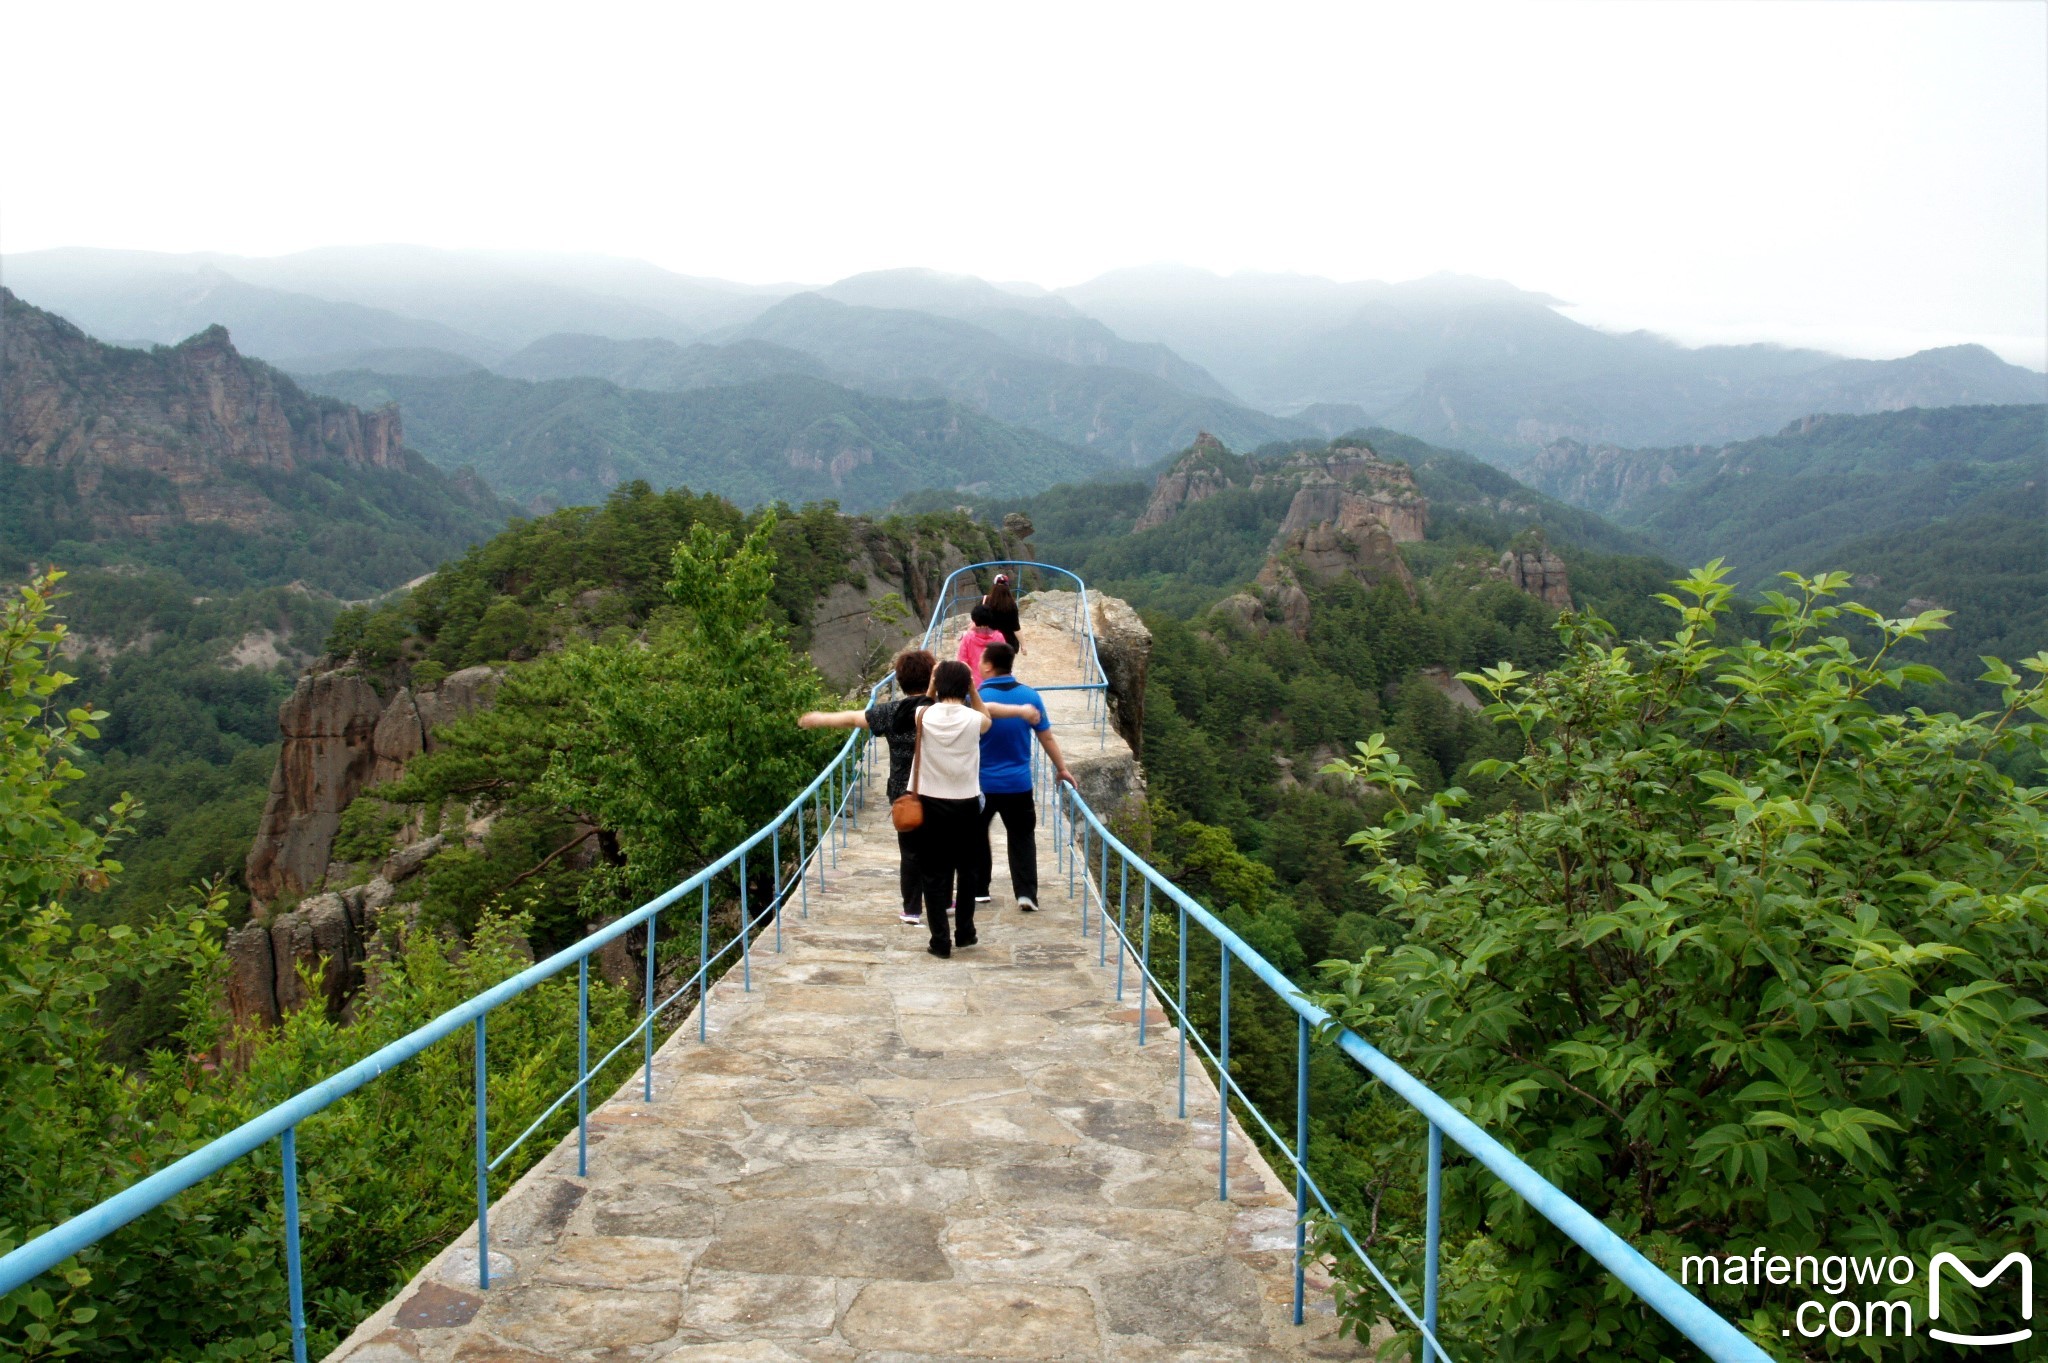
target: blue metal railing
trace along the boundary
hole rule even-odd
[[[1296,1175],[1296,1221],[1293,1320],[1303,1322],[1307,1227],[1313,1201],[1440,1363],[1453,1363],[1437,1335],[1443,1141],[1445,1134],[1605,1267],[1716,1363],[1768,1363],[1769,1357],[1742,1333],[1436,1093],[1302,995],[1298,987],[1227,926],[1115,836],[1077,790],[1063,786],[1054,797],[1070,809],[1071,839],[1056,844],[1072,890],[1081,903],[1081,931],[1088,936],[1091,897],[1102,965],[1112,932],[1118,943],[1117,998],[1123,1000],[1125,959],[1134,960],[1139,977],[1138,1044],[1146,1046],[1147,990],[1176,1020],[1179,1046],[1179,1112],[1187,1116],[1187,1050],[1190,1038],[1207,1063],[1218,1090],[1218,1199],[1228,1200],[1230,1100],[1251,1116]],[[1312,1035],[1328,1032],[1336,1046],[1428,1121],[1423,1302],[1419,1314],[1350,1231],[1308,1171],[1309,1063]],[[1252,971],[1297,1017],[1295,1132],[1290,1143],[1232,1077],[1230,1065],[1230,999],[1233,961]],[[1188,923],[1206,930],[1217,946],[1219,967],[1218,1046],[1204,1042],[1188,1011]],[[1179,910],[1177,975],[1172,997],[1153,970],[1151,932],[1154,889]],[[1144,889],[1139,941],[1129,938],[1128,911],[1133,870]],[[1116,917],[1111,921],[1108,891],[1111,852],[1117,856]],[[1092,877],[1089,864],[1091,849],[1098,854]]]
[[[1209,1064],[1219,1095],[1218,1197],[1228,1200],[1230,1100],[1253,1118],[1296,1175],[1294,1320],[1302,1320],[1311,1198],[1442,1363],[1452,1363],[1436,1334],[1443,1135],[1447,1135],[1583,1248],[1717,1363],[1759,1363],[1769,1356],[1469,1119],[1349,1029],[1340,1028],[1240,937],[1113,835],[1075,788],[1054,783],[1041,753],[1033,749],[1034,785],[1051,806],[1054,842],[1088,936],[1092,906],[1101,965],[1113,926],[1118,945],[1116,996],[1124,998],[1126,960],[1135,961],[1139,978],[1138,1045],[1148,1045],[1146,990],[1177,1019],[1180,1116],[1186,1117],[1188,1041]],[[289,1316],[295,1361],[307,1358],[298,1211],[296,1135],[298,1124],[465,1026],[474,1030],[478,1287],[489,1289],[489,1175],[574,1096],[577,1104],[578,1175],[586,1175],[590,1083],[637,1038],[642,1041],[642,1100],[652,1102],[654,1031],[661,1014],[696,990],[700,1041],[708,1036],[710,970],[737,947],[744,988],[750,990],[752,940],[771,931],[782,950],[782,915],[793,897],[806,918],[811,873],[821,887],[864,803],[874,746],[856,731],[812,781],[774,819],[715,861],[640,908],[465,1003],[0,1258],[0,1298],[274,1138],[279,1142],[283,1181]],[[1419,1315],[1351,1234],[1307,1169],[1311,1037],[1319,1031],[1429,1121],[1423,1306]],[[491,1011],[573,964],[578,976],[578,1079],[493,1158],[488,1148],[487,1017]],[[1291,1147],[1230,1075],[1229,982],[1233,961],[1247,968],[1297,1015],[1295,1135]],[[948,574],[923,638],[941,656],[954,610],[980,597],[958,584],[990,568],[1034,569],[1073,580],[1076,590],[1070,621],[1084,681],[1035,689],[1085,692],[1090,720],[1105,744],[1108,726],[1107,679],[1096,645],[1087,589],[1077,576],[1055,565],[1025,561],[973,563]],[[595,1066],[588,1063],[588,960],[596,951],[642,927],[646,935],[642,1019]],[[700,898],[698,968],[664,999],[656,1002],[656,921],[695,890]],[[1217,946],[1221,981],[1219,1046],[1209,1048],[1188,1014],[1188,923],[1207,931]],[[1176,989],[1171,1000],[1152,964],[1152,908],[1155,888],[1178,912]],[[741,931],[714,954],[710,948],[711,883],[734,870],[740,885]],[[747,908],[747,858],[766,842],[773,872],[771,901],[756,914]],[[1130,882],[1135,869],[1142,893],[1139,942],[1128,936]],[[1118,857],[1116,922],[1111,924],[1107,892],[1111,851]],[[795,830],[795,858],[785,879],[782,846],[785,829]],[[894,688],[891,675],[870,689],[871,698]]]
[[[307,1353],[298,1211],[296,1136],[298,1125],[378,1077],[466,1027],[473,1030],[476,1176],[479,1288],[490,1288],[488,1176],[573,1096],[577,1103],[578,1175],[587,1175],[588,1093],[593,1079],[637,1038],[643,1040],[643,1101],[652,1102],[654,1033],[659,1017],[686,994],[696,990],[700,1041],[707,1035],[710,971],[737,948],[746,990],[751,990],[751,949],[755,935],[773,931],[775,950],[782,950],[782,914],[793,896],[806,918],[812,872],[824,891],[828,871],[863,803],[871,745],[855,731],[811,782],[767,824],[706,867],[624,917],[430,1021],[416,1030],[0,1257],[0,1298],[272,1140],[279,1140],[284,1192],[288,1308],[294,1360],[304,1363]],[[493,1158],[488,1148],[487,1017],[491,1011],[575,964],[578,977],[578,1079]],[[644,1010],[639,1023],[594,1066],[588,1063],[590,956],[641,927],[645,930]],[[656,919],[694,891],[700,892],[698,967],[666,998],[656,1003]],[[741,888],[741,931],[715,952],[710,951],[711,887],[717,876],[734,870]],[[747,906],[747,861],[765,841],[769,846],[774,886],[770,904],[751,913]],[[785,828],[794,830],[797,854],[786,878],[781,850]],[[891,681],[887,678],[870,690],[871,697]]]

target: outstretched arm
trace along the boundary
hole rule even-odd
[[[1055,768],[1056,781],[1072,785],[1076,783],[1066,764],[1059,743],[1050,731],[1039,731],[1037,735],[1038,740]]]
[[[1029,705],[1016,705],[1001,703],[985,703],[985,713],[996,718],[1010,718],[1021,719],[1034,726],[1039,723],[1041,716],[1037,707]]]
[[[860,710],[834,712],[812,711],[801,715],[797,721],[798,727],[806,729],[827,728],[868,729],[866,711]]]

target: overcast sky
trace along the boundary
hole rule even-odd
[[[913,264],[1056,286],[1151,261],[1397,280],[1447,270],[1507,279],[1570,301],[1581,319],[1700,340],[1779,339],[1880,356],[1967,339],[2039,368],[2048,357],[2048,3],[1619,3],[1344,5],[569,5],[352,4],[10,5],[0,23],[10,60],[0,90],[0,250],[83,245],[274,254],[321,245],[389,241],[630,254],[694,275],[820,283],[863,270]]]

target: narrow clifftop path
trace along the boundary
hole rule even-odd
[[[790,907],[779,955],[770,929],[753,948],[751,993],[736,968],[712,990],[707,1043],[691,1017],[656,1054],[654,1102],[642,1102],[639,1074],[592,1113],[589,1178],[577,1179],[573,1133],[491,1210],[492,1289],[476,1290],[474,1227],[331,1357],[351,1363],[539,1363],[544,1360],[926,1363],[957,1359],[1218,1363],[1361,1356],[1335,1333],[1325,1284],[1311,1278],[1309,1326],[1290,1326],[1294,1198],[1232,1121],[1230,1201],[1218,1200],[1216,1089],[1191,1059],[1186,1119],[1177,1116],[1177,1036],[1155,1008],[1139,1048],[1136,972],[1127,962],[1125,1000],[1116,998],[1116,945],[1086,934],[1040,809],[1041,913],[1019,913],[1011,894],[998,822],[994,900],[976,914],[980,944],[941,961],[925,953],[926,931],[897,922],[897,849],[880,788],[886,760],[875,762],[865,814],[808,898],[809,918]],[[1029,684],[1079,681],[1075,641],[1041,611],[1028,614],[1018,676]],[[1090,764],[1131,759],[1113,731],[1099,744],[1081,691],[1048,698],[1057,735]]]

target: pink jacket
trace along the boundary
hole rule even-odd
[[[979,665],[983,653],[990,644],[1004,641],[1004,637],[1000,631],[977,625],[968,629],[961,638],[957,653],[958,660],[966,664],[979,680]]]

